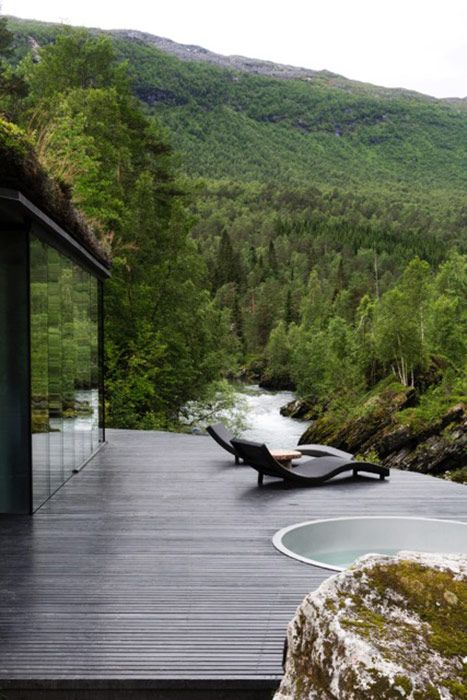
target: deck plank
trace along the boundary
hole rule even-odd
[[[388,483],[373,479],[346,480],[312,489],[285,488],[278,482],[268,481],[258,489],[254,471],[235,464],[210,438],[153,432],[108,431],[109,444],[32,517],[0,517],[0,688],[61,686],[86,687],[167,687],[174,685],[225,687],[238,682],[239,687],[273,687],[280,677],[282,646],[286,625],[304,596],[330,575],[326,570],[308,566],[277,553],[271,543],[272,534],[283,526],[314,518],[359,515],[407,515],[467,520],[467,488],[428,476],[394,471]]]

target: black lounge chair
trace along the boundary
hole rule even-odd
[[[286,482],[293,482],[304,485],[319,485],[339,474],[351,471],[354,477],[360,472],[366,472],[379,475],[381,481],[391,473],[388,468],[368,462],[357,462],[332,456],[319,457],[298,462],[290,469],[279,463],[269,451],[266,445],[239,439],[233,439],[232,443],[237,453],[244,461],[258,472],[258,484],[262,485],[264,476],[267,475],[282,479]]]
[[[237,452],[232,443],[234,436],[221,422],[216,424],[207,426],[206,430],[218,444],[235,457],[235,463],[239,464],[241,456]],[[333,447],[319,444],[303,444],[296,447],[302,454],[315,457],[330,456],[337,457],[348,460],[353,460],[353,455]]]
[[[211,437],[222,447],[228,452],[235,456],[235,464],[239,464],[240,460],[240,456],[233,446],[231,440],[234,439],[234,435],[221,423],[207,426],[206,430]]]

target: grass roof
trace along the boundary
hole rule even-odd
[[[50,176],[40,164],[34,150],[33,146],[23,131],[13,124],[0,117],[0,187],[18,190],[89,251],[96,258],[108,267],[110,266],[110,258],[82,216],[72,204],[69,192]]]

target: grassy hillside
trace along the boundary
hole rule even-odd
[[[120,32],[114,39],[119,55],[129,61],[136,93],[170,130],[174,144],[182,155],[183,166],[190,175],[214,179],[266,180],[348,188],[379,188],[449,191],[449,196],[463,196],[467,182],[467,114],[462,102],[453,103],[399,90],[390,90],[354,82],[336,76],[320,74],[313,78],[297,80],[273,78],[238,72],[208,64],[180,60],[143,41],[127,38]],[[12,20],[9,27],[17,33],[16,60],[29,48],[26,36],[32,36],[40,45],[53,40],[58,27],[42,23]]]

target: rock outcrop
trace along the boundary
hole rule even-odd
[[[285,675],[273,700],[459,700],[467,698],[467,556],[445,555],[402,552],[395,556],[369,555],[361,558],[353,567],[325,581],[317,591],[308,595],[298,609],[288,628],[288,649],[285,666]]]
[[[281,407],[280,411],[281,415],[301,420],[312,420],[318,418],[320,414],[320,408],[311,401],[300,399],[294,399],[294,400]]]
[[[173,55],[182,60],[201,62],[236,71],[281,78],[312,80],[316,78],[341,78],[335,74],[325,70],[319,71],[306,68],[277,63],[270,61],[234,55],[230,56],[218,54],[200,46],[195,45],[181,44],[166,38],[135,30],[111,30],[114,36],[128,40],[139,41],[156,47],[165,53]]]
[[[384,466],[437,475],[467,467],[467,406],[462,402],[450,407],[437,419],[425,423],[411,419],[405,409],[411,408],[415,401],[415,389],[401,387],[388,389],[368,400],[357,417],[353,417],[343,420],[330,413],[325,413],[310,425],[300,439],[300,443],[326,443],[347,451],[374,459],[379,459]]]

